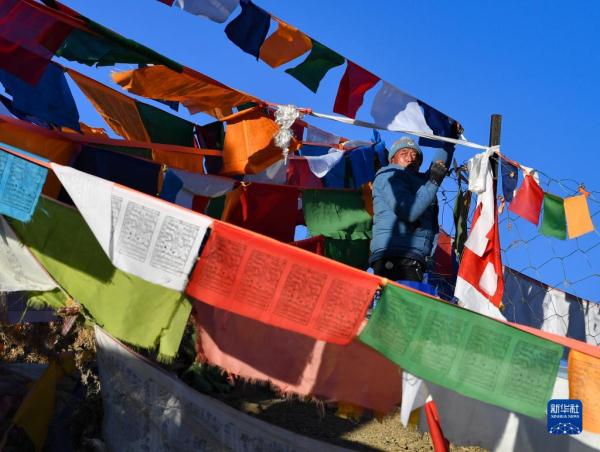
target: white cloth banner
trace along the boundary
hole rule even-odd
[[[325,176],[339,161],[343,158],[344,152],[334,148],[329,149],[329,153],[321,156],[309,156],[305,157],[308,163],[309,167],[311,171],[316,177],[321,178]]]
[[[469,175],[469,187],[472,183],[472,179],[482,179],[486,182],[479,193],[477,203],[477,207],[481,206],[481,212],[477,220],[473,226],[465,245],[468,248],[476,254],[481,257],[485,251],[489,240],[487,236],[489,232],[494,225],[494,206],[495,200],[494,196],[492,172],[487,161],[490,157],[485,153],[479,154],[479,158],[480,169],[485,168],[485,173],[481,174],[472,171]],[[479,185],[479,182],[473,182],[474,185]]]
[[[210,451],[214,450],[253,451],[310,451],[325,450],[340,451],[344,449],[317,441],[288,431],[245,414],[193,389],[145,358],[129,349],[96,326],[97,359],[101,384],[104,409],[103,435],[109,450],[128,451],[161,451],[165,450],[182,451]]]
[[[413,410],[423,407],[427,401],[429,394],[426,384],[423,380],[403,370],[402,395],[402,401],[400,419],[405,428],[408,426],[410,416]]]
[[[69,167],[52,164],[52,168],[71,197],[105,252],[115,267],[153,283],[179,291],[185,290],[189,273],[197,258],[199,249],[207,229],[213,223],[211,218],[187,210],[156,198],[131,190],[123,188],[103,179],[79,171]]]
[[[371,114],[376,125],[388,130],[425,132],[433,135],[433,131],[429,126],[426,121],[422,108],[419,104],[417,99],[403,92],[387,82],[383,82],[383,85],[376,95],[372,105]]]
[[[229,192],[233,189],[235,182],[233,179],[214,175],[203,175],[182,170],[170,169],[173,174],[180,179],[182,183],[182,187],[176,196],[175,203],[186,208],[191,209],[193,204],[193,197],[196,195],[213,198],[221,196]]]
[[[175,3],[177,5],[182,9],[192,14],[197,15],[204,16],[218,23],[223,23],[226,21],[238,4],[240,0],[176,0]]]
[[[332,134],[310,125],[308,125],[306,129],[306,141],[312,143],[321,143],[325,145],[333,145],[339,143],[340,137]]]
[[[49,291],[58,287],[56,283],[39,263],[32,255],[26,246],[22,244],[12,229],[3,217],[0,216],[0,292],[35,291]]]

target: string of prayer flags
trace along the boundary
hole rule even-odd
[[[295,59],[312,49],[312,42],[310,38],[296,28],[278,19],[273,18],[278,24],[278,28],[269,36],[261,46],[259,56],[264,62],[273,68],[276,68]]]
[[[228,18],[239,3],[239,0],[175,0],[175,4],[184,10],[192,14],[206,17],[211,20],[218,23],[224,23]],[[174,0],[167,0],[169,5],[173,4]],[[164,2],[166,0],[159,0]]]
[[[196,318],[198,359],[218,366],[230,373],[252,381],[268,381],[283,392],[316,397],[327,402],[338,401],[350,402],[361,407],[388,414],[401,400],[402,374],[399,368],[384,357],[355,339],[345,346],[322,342],[303,335],[265,325],[260,322],[217,309],[202,303],[197,303],[194,314]]]
[[[253,183],[236,188],[237,193],[230,198],[231,202],[223,215],[222,220],[286,243],[294,240],[298,206],[299,191],[296,187],[273,185],[258,183]]]
[[[600,433],[600,359],[587,355],[576,350],[569,351],[568,363],[569,397],[571,399],[581,400],[583,408],[583,413],[578,414],[582,416],[583,428],[584,430],[595,433]]]
[[[305,60],[297,66],[293,68],[286,69],[285,72],[291,75],[316,94],[320,81],[324,78],[328,71],[344,63],[345,58],[317,41],[311,38],[312,46],[311,51]]]
[[[57,285],[48,274],[40,265],[18,238],[10,226],[3,217],[0,217],[0,292],[37,291],[49,291],[55,289]]]
[[[16,219],[23,222],[29,222],[35,209],[48,173],[47,169],[1,150],[0,151],[0,213]],[[7,148],[12,147],[0,142],[0,146]],[[19,149],[15,150],[24,154],[29,154]],[[37,156],[32,156],[41,160],[46,160]]]
[[[329,238],[346,240],[371,239],[372,218],[365,209],[362,195],[360,191],[322,190],[304,190],[302,198],[305,221],[312,235],[322,235]]]
[[[567,236],[567,228],[565,211],[563,199],[561,197],[548,193],[544,193],[543,204],[544,208],[542,222],[540,228],[540,233],[547,236],[564,240]]]
[[[524,179],[514,198],[508,207],[510,211],[520,216],[526,220],[536,225],[539,223],[539,218],[544,197],[544,194],[533,174],[529,173],[524,175]]]
[[[502,185],[503,195],[505,202],[510,203],[513,199],[514,193],[516,189],[518,181],[519,175],[518,167],[515,165],[503,159],[500,159],[501,172],[502,178]]]
[[[589,207],[587,203],[587,195],[581,195],[570,197],[564,199],[564,206],[567,224],[568,237],[571,239],[576,238],[594,230],[594,226],[590,214]]]
[[[305,251],[255,234],[224,223],[216,222],[191,277],[186,293],[198,300],[216,307],[278,327],[337,344],[348,344],[356,334],[381,278],[345,266]]]
[[[71,77],[107,123],[116,133],[129,140],[147,141],[193,147],[194,143],[194,130],[195,124],[159,109],[153,106],[139,102],[92,79],[69,69],[68,72]]]
[[[159,345],[159,359],[173,359],[177,352],[191,309],[191,304],[181,293],[145,281],[115,268],[107,257],[81,215],[74,209],[46,198],[41,198],[32,221],[28,225],[14,220],[9,222],[22,241],[63,289],[86,309],[96,322],[116,337],[141,348],[152,349]],[[66,296],[61,292],[43,292],[37,299],[55,305],[57,295],[62,306],[66,303]]]
[[[105,253],[116,267],[150,282],[170,289],[182,291],[185,287],[192,267],[196,261],[199,249],[207,229],[213,221],[209,218],[186,210],[150,196],[117,186],[113,183],[68,167],[52,164],[53,169],[97,239]]]
[[[42,6],[19,0],[1,0],[0,5],[2,20],[0,27],[0,68],[33,85],[42,77],[54,53],[62,44],[73,28],[73,24],[61,21]]]
[[[180,102],[193,114],[200,112],[204,112],[220,118],[231,114],[233,107],[248,102],[258,102],[256,98],[228,87],[206,76],[185,67],[182,73],[176,72],[165,66],[156,65],[141,68],[134,70],[115,73],[111,75],[114,81],[126,90],[137,95],[152,99],[160,99]]]
[[[547,403],[551,396],[563,350],[560,345],[537,337],[491,319],[388,283],[384,289],[373,314],[359,338],[411,374],[469,397],[502,407],[515,412],[538,418],[545,416]]]
[[[261,46],[264,42],[269,30],[271,16],[264,10],[256,5],[250,0],[241,0],[240,4],[241,8],[241,13],[225,27],[225,32],[230,40],[245,52],[255,56],[258,61]]]
[[[0,70],[0,81],[8,94],[12,95],[12,107],[52,125],[68,127],[76,131],[80,131],[79,120],[79,115],[76,104],[61,67],[51,62],[46,68],[44,72],[35,85],[29,84],[7,72]]]
[[[347,59],[347,65],[346,70],[340,82],[333,109],[334,112],[341,114],[354,119],[358,110],[363,102],[364,94],[378,83],[380,78]]]
[[[229,175],[254,174],[262,171],[281,160],[281,149],[275,145],[274,138],[279,129],[276,123],[265,115],[261,107],[252,107],[222,119],[227,122],[227,132],[225,136],[223,151],[223,167],[220,174]],[[298,143],[293,137],[289,147],[291,153],[298,148]]]

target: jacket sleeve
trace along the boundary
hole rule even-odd
[[[436,197],[438,186],[429,181],[424,184],[415,192],[410,187],[406,178],[401,176],[381,178],[377,181],[377,189],[387,205],[401,219],[407,222],[416,222],[419,218],[431,204]]]

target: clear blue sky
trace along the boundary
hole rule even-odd
[[[487,145],[491,113],[503,114],[502,147],[505,154],[526,165],[539,169],[556,178],[583,182],[589,190],[600,190],[598,171],[600,146],[594,134],[600,131],[600,85],[598,81],[600,72],[600,1],[584,0],[568,6],[562,2],[534,1],[368,1],[291,1],[255,0],[258,5],[391,83],[460,121],[469,140]],[[274,69],[244,53],[229,41],[224,33],[224,26],[164,5],[155,0],[64,0],[65,4],[112,29],[182,63],[236,88],[270,101],[308,107],[330,114],[343,66],[329,72],[316,95],[280,69]],[[315,125],[352,139],[370,139],[370,130],[310,119]],[[90,104],[74,89],[82,119],[92,125],[103,123]],[[571,265],[579,274],[599,273],[600,251],[589,266],[582,270],[577,259]],[[108,69],[89,69],[66,62],[109,85]],[[468,159],[475,151],[459,147],[456,155],[459,162]],[[542,238],[553,247],[584,248],[576,243],[562,244],[555,240]],[[592,297],[597,291],[598,281],[596,277],[582,294]],[[565,265],[546,271],[560,280]],[[359,109],[358,118],[371,120],[368,108]],[[596,234],[586,239],[591,245],[599,242],[600,236]],[[201,124],[209,118],[198,114],[193,119]],[[565,256],[569,250],[554,251],[554,256]],[[396,135],[389,133],[384,136],[389,144]],[[526,226],[523,236],[536,231]],[[574,194],[556,190],[562,196]],[[365,99],[367,106],[373,93]],[[576,275],[565,278],[576,280]]]

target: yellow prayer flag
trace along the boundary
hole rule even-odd
[[[128,97],[94,80],[74,71],[69,69],[67,72],[111,128],[116,133],[127,139],[149,142],[151,141],[138,111],[135,100]]]
[[[568,236],[570,238],[575,238],[594,230],[594,226],[590,214],[587,202],[586,196],[582,195],[564,198],[564,207],[566,216]]]
[[[310,38],[296,28],[278,19],[274,19],[278,22],[278,29],[270,36],[265,40],[260,49],[260,58],[271,67],[276,68],[304,54],[312,49],[312,42]]]
[[[591,356],[572,349],[569,354],[568,363],[569,398],[581,400],[583,407],[582,419],[583,421],[583,429],[595,433],[600,433],[600,359]]]

